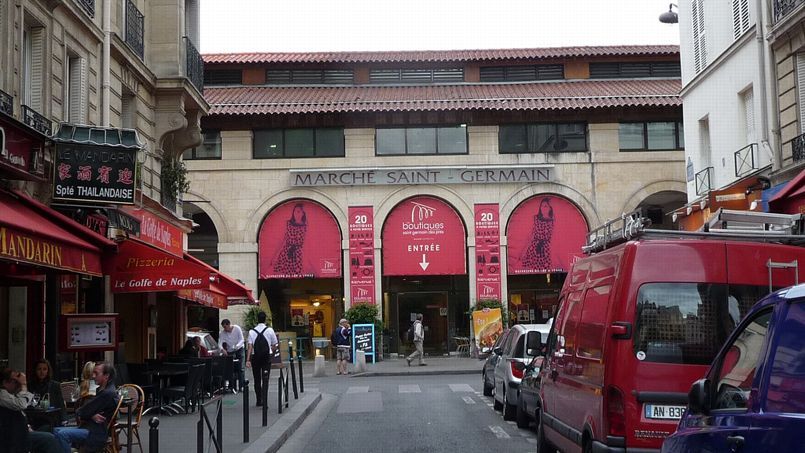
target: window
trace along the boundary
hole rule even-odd
[[[583,307],[580,321],[581,331],[585,333],[584,335],[578,335],[578,345],[577,356],[583,358],[598,360],[602,357],[602,349],[605,342],[606,322],[608,303],[611,286],[607,285],[588,289],[585,294]]]
[[[239,69],[231,69],[229,70],[208,70],[204,72],[204,85],[238,85],[242,84],[242,71]]]
[[[619,130],[620,149],[623,151],[633,151],[676,150],[684,148],[684,142],[683,138],[684,132],[681,122],[648,122],[644,123],[620,123]]]
[[[281,129],[255,130],[253,141],[253,158],[297,158],[320,157],[344,157],[345,151],[343,128],[308,128],[306,129]]]
[[[132,92],[124,88],[121,98],[121,127],[132,129],[136,128],[137,124],[136,115],[137,117],[137,98]]]
[[[712,409],[745,409],[758,363],[764,352],[764,345],[773,310],[769,309],[757,315],[744,329],[737,337],[722,358],[719,367],[715,399]]]
[[[785,321],[774,329],[778,330],[777,339],[777,344],[774,350],[765,408],[767,412],[794,413],[805,414],[805,388],[802,384],[805,380],[805,338],[802,334],[805,330],[805,303],[794,303],[788,309]]]
[[[222,146],[221,136],[219,131],[202,131],[203,139],[201,146],[187,150],[183,156],[185,160],[220,159],[221,159],[222,153]]]
[[[403,68],[401,69],[372,69],[370,72],[370,83],[377,84],[411,83],[416,84],[450,83],[463,82],[464,78],[463,68],[420,69],[413,69]]]
[[[44,110],[44,99],[43,101],[44,83],[43,77],[44,71],[44,56],[45,28],[36,26],[27,26],[23,32],[23,41],[22,45],[23,65],[21,78],[22,82],[22,104],[26,105],[41,114]]]
[[[400,128],[376,128],[376,155],[403,155],[412,154],[423,155],[446,154],[468,154],[467,135],[467,129],[465,125],[448,127],[422,127]]]
[[[750,18],[748,0],[732,0],[733,20],[734,38],[736,39],[743,35],[750,28]]]
[[[741,94],[741,103],[744,115],[744,129],[746,136],[746,144],[756,143],[755,134],[754,105],[753,94],[753,89],[749,88]]]
[[[503,125],[499,126],[499,147],[500,153],[527,153],[578,152],[587,151],[587,123],[539,123],[537,124]]]
[[[281,70],[270,69],[266,71],[266,82],[269,84],[285,84],[306,85],[329,84],[352,84],[354,79],[353,69],[303,69]]]
[[[82,124],[86,123],[87,100],[88,96],[87,77],[87,60],[77,56],[68,56],[67,80],[65,84],[66,94],[67,121],[74,124]]]
[[[480,67],[480,82],[500,82],[523,81],[552,80],[559,80],[564,79],[564,66],[560,64],[558,65],[540,65],[518,66],[506,66],[484,67]]]
[[[597,79],[624,78],[644,78],[655,77],[676,78],[681,77],[681,65],[677,62],[653,62],[625,63],[613,62],[611,63],[590,63],[590,79]]]
[[[697,74],[703,70],[707,65],[707,56],[704,11],[703,0],[691,0],[691,15],[694,58],[694,69]]]
[[[751,286],[695,283],[653,283],[642,285],[638,293],[637,312],[634,341],[634,353],[649,362],[708,365],[743,315],[764,295],[768,293],[768,288]]]

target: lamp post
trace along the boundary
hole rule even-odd
[[[668,11],[663,13],[659,17],[659,22],[669,24],[674,24],[678,23],[678,13],[671,11],[675,6],[678,10],[678,5],[670,2]]]

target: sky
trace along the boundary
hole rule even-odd
[[[242,52],[280,52],[477,49],[550,47],[586,45],[657,44],[679,44],[678,26],[659,23],[658,16],[669,8],[667,0],[355,0],[202,0],[201,5],[201,53]]]

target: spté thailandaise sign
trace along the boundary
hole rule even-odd
[[[54,200],[100,203],[134,204],[136,168],[136,150],[104,146],[66,143],[57,143],[56,148],[56,157],[54,165],[54,177],[53,196]]]

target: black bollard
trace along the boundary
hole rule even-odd
[[[267,402],[268,400],[267,395],[269,391],[269,372],[271,364],[270,365],[270,361],[267,365],[269,369],[264,369],[262,376],[262,390],[261,399],[262,407],[261,405],[262,413],[262,426],[266,427],[268,423],[267,410]]]
[[[282,414],[282,404],[283,384],[283,374],[282,369],[280,369],[278,379],[278,414]]]
[[[245,379],[243,385],[241,389],[243,393],[243,442],[248,444],[250,431],[249,428],[249,381]]]
[[[288,345],[289,353],[289,361],[288,365],[289,365],[292,383],[293,387],[293,391],[295,399],[298,399],[298,394],[296,380],[296,375],[294,366],[293,361],[293,350],[291,342],[289,340],[289,347]]]
[[[303,377],[302,362],[302,358],[298,349],[297,350],[297,362],[299,379],[300,393],[304,393],[304,382]]]
[[[159,431],[158,429],[159,421],[158,417],[151,417],[148,423],[150,427],[149,432],[149,453],[159,453]]]

